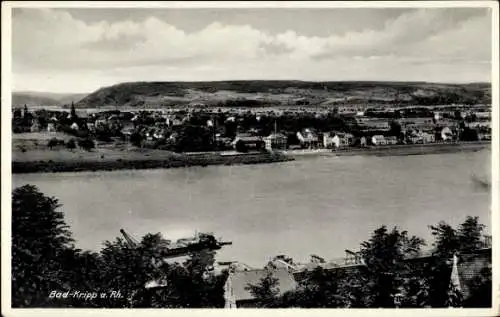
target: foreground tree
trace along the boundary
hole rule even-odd
[[[278,305],[282,307],[320,308],[331,308],[344,307],[348,305],[348,298],[344,295],[347,295],[341,289],[342,282],[346,275],[339,271],[331,271],[318,267],[308,275],[306,279],[300,282],[296,290],[285,293],[280,299]]]
[[[360,273],[368,281],[366,282],[368,305],[371,307],[393,307],[396,305],[395,300],[395,296],[408,292],[411,283],[409,277],[412,273],[412,264],[406,259],[414,257],[420,253],[420,250],[424,243],[422,239],[415,236],[410,237],[406,231],[401,231],[395,227],[392,231],[388,231],[386,227],[383,226],[373,232],[371,239],[361,244],[361,254],[366,265]]]
[[[435,238],[433,245],[433,250],[434,256],[428,272],[426,274],[429,278],[430,288],[430,292],[429,296],[432,307],[447,307],[450,303],[450,279],[452,268],[452,260],[454,255],[463,255],[472,254],[482,247],[482,232],[485,226],[479,222],[479,218],[468,216],[462,224],[455,229],[445,222],[441,222],[436,225],[430,227],[432,234]],[[491,302],[491,287],[488,287],[488,274],[484,274],[478,281],[484,281],[485,288],[478,287],[479,282],[471,287],[471,299],[465,299],[464,304],[470,307],[483,307],[484,303],[480,299],[485,297]]]
[[[245,289],[249,291],[253,296],[256,299],[258,307],[263,308],[270,308],[277,307],[279,302],[279,297],[278,299],[279,291],[279,280],[273,276],[272,270],[268,269],[265,276],[256,285],[252,284],[246,285]]]
[[[49,293],[53,290],[63,290],[68,289],[72,286],[64,278],[66,274],[64,266],[60,259],[64,257],[68,251],[73,249],[71,234],[64,220],[63,213],[55,210],[59,207],[57,199],[45,196],[33,185],[27,185],[14,189],[12,195],[12,307],[44,307],[52,304],[48,299]]]

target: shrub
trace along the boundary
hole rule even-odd
[[[48,141],[47,145],[52,151],[52,148],[59,145],[63,145],[64,144],[64,140],[61,140],[56,138],[52,138]]]
[[[75,139],[71,138],[73,139],[68,140],[68,142],[66,144],[66,148],[70,149],[71,150],[75,149],[76,147],[76,143]]]
[[[78,141],[78,143],[79,147],[87,151],[91,151],[94,147],[95,149],[95,145],[94,141],[88,138],[86,139],[82,139]]]

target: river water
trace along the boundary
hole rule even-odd
[[[345,249],[357,250],[361,242],[369,238],[371,232],[381,225],[397,226],[432,243],[429,226],[442,220],[456,226],[468,215],[477,216],[490,229],[490,193],[478,187],[471,179],[471,174],[487,177],[491,151],[485,150],[479,152],[431,155],[380,157],[310,157],[284,163],[257,165],[196,167],[192,168],[44,174],[18,174],[13,176],[13,187],[33,183],[44,193],[58,198],[79,248],[99,250],[104,240],[114,240],[121,227],[137,238],[148,232],[160,232],[170,239],[190,236],[196,231],[208,231],[234,242],[217,253],[220,261],[236,260],[255,266],[261,266],[271,257],[278,254],[286,254],[299,261],[306,261],[311,253],[330,259],[343,256]]]

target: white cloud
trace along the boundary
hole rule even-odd
[[[271,34],[250,25],[225,25],[215,22],[198,32],[188,33],[155,17],[150,17],[140,22],[130,21],[87,23],[76,19],[66,12],[46,9],[26,9],[13,17],[13,65],[15,89],[28,90],[38,80],[38,86],[51,91],[74,90],[69,87],[70,83],[79,82],[84,90],[89,90],[121,81],[148,80],[196,80],[253,79],[354,80],[358,79],[446,81],[459,78],[468,81],[489,80],[489,65],[483,62],[491,60],[491,28],[490,15],[484,10],[479,14],[473,14],[432,9],[411,11],[387,22],[382,30],[368,30],[321,37],[304,36],[291,30],[278,34]]]

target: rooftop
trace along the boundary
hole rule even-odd
[[[261,279],[265,278],[267,271],[264,269],[256,269],[254,270],[242,271],[236,272],[231,275],[231,279],[234,294],[236,301],[246,300],[250,300],[254,298],[252,294],[245,288],[250,284],[255,285],[259,284]],[[289,271],[285,269],[277,269],[272,271],[274,277],[278,279],[278,285],[280,294],[283,294],[294,289],[298,285]]]

